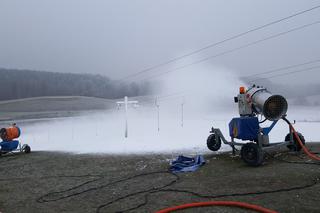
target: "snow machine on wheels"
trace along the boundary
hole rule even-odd
[[[31,147],[27,144],[21,144],[20,141],[14,139],[20,138],[21,131],[20,128],[15,125],[17,124],[14,124],[7,128],[1,128],[0,131],[0,137],[2,140],[2,142],[0,142],[0,156],[8,153],[19,152],[31,153]]]
[[[246,91],[245,87],[240,87],[239,95],[233,99],[238,105],[240,117],[236,117],[231,120],[229,124],[229,134],[231,138],[231,141],[227,141],[223,135],[220,129],[212,127],[210,134],[207,140],[207,147],[212,151],[218,151],[223,143],[231,146],[234,155],[236,151],[235,146],[241,146],[240,155],[244,162],[251,166],[258,166],[262,164],[264,159],[264,150],[276,146],[282,146],[286,145],[291,151],[298,151],[302,148],[294,136],[294,134],[290,128],[284,142],[273,143],[269,143],[269,134],[280,119],[285,118],[288,108],[288,104],[285,98],[280,95],[273,95],[265,88],[254,85]],[[268,120],[272,122],[270,126],[266,127],[261,127],[261,124]],[[298,133],[299,137],[303,144],[305,143],[304,136],[300,133]],[[265,118],[261,121],[257,120],[259,115]],[[235,139],[240,139],[242,142],[235,142]],[[243,141],[249,141],[245,144]]]

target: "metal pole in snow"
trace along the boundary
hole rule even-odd
[[[140,102],[136,101],[129,101],[127,96],[125,96],[124,99],[123,103],[122,101],[116,102],[117,104],[118,109],[122,104],[124,104],[125,110],[125,136],[127,139],[128,135],[128,104],[137,104]]]
[[[185,126],[184,125],[184,102],[185,102],[183,97],[181,105],[181,127]]]
[[[159,115],[159,107],[161,106],[159,106],[157,98],[155,100],[155,104],[157,108],[157,118],[158,132],[160,131]]]
[[[125,136],[127,139],[128,135],[128,111],[127,113],[128,109],[128,98],[126,95],[124,98],[125,112]]]

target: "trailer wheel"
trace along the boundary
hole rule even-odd
[[[262,164],[263,160],[264,157],[263,152],[259,146],[255,143],[246,143],[248,144],[244,144],[241,149],[241,158],[242,158],[244,162],[251,166],[258,166]]]
[[[296,137],[293,134],[293,143],[288,145],[287,146],[288,149],[292,151],[297,151],[297,152],[301,150],[302,148],[299,143]],[[305,140],[304,136],[300,133],[299,132],[297,133],[302,143],[305,145]],[[290,141],[290,133],[288,133],[285,138],[285,141],[288,142]]]
[[[30,153],[31,151],[31,147],[28,145],[26,145],[24,149],[25,154],[26,153]]]
[[[211,134],[207,139],[207,145],[208,149],[212,151],[216,151],[220,149],[221,145],[221,138],[215,134]],[[217,136],[217,141],[216,139]]]

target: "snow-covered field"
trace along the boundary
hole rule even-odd
[[[22,143],[27,143],[31,146],[33,150],[62,151],[80,153],[116,153],[120,154],[141,153],[165,153],[178,152],[201,153],[208,152],[206,145],[206,139],[212,125],[221,129],[227,139],[228,137],[228,123],[232,117],[237,116],[236,109],[224,111],[220,109],[210,114],[188,114],[187,103],[185,109],[183,127],[181,117],[181,108],[177,103],[174,110],[165,110],[160,108],[160,131],[158,131],[157,118],[157,112],[155,107],[148,107],[130,108],[128,115],[128,138],[124,138],[125,124],[124,109],[116,110],[116,109],[98,113],[77,117],[53,119],[44,120],[40,122],[21,122],[20,126],[23,132],[20,139]],[[320,135],[318,132],[320,129],[320,114],[317,108],[300,107],[288,110],[288,118],[291,120],[298,120],[295,126],[298,131],[302,132],[307,141],[320,141]],[[283,140],[288,131],[288,127],[282,120],[278,124],[271,133],[270,140],[276,142]],[[223,146],[221,151],[229,150],[229,146]]]
[[[236,73],[219,67],[215,68],[202,65],[195,70],[192,68],[186,69],[182,72],[173,72],[165,76],[161,90],[159,94],[176,94],[169,97],[163,96],[159,99],[160,111],[160,131],[158,131],[157,120],[157,109],[154,103],[154,99],[147,103],[140,98],[140,108],[129,108],[128,119],[128,138],[124,138],[125,124],[124,108],[116,109],[116,105],[111,109],[78,117],[51,119],[34,122],[18,122],[22,130],[21,142],[30,144],[33,150],[62,151],[80,153],[117,153],[121,154],[132,153],[159,153],[184,152],[200,153],[207,152],[206,141],[212,126],[220,129],[228,140],[228,123],[234,117],[238,116],[237,104],[233,103],[233,97],[237,95],[240,86],[245,84],[238,79]],[[305,136],[307,141],[320,141],[320,116],[319,107],[298,107],[289,105],[288,117],[291,121],[296,120],[295,128]],[[288,126],[282,120],[270,134],[270,142],[282,142],[288,132]],[[181,116],[182,114],[181,105],[184,101],[184,121],[182,126]],[[229,146],[222,146],[221,151],[230,150]]]

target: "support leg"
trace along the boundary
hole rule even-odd
[[[234,138],[231,138],[231,141],[232,153],[233,156],[236,156],[236,150],[234,144]]]
[[[232,155],[235,156],[236,156],[236,150],[234,145],[231,145],[232,149]]]

